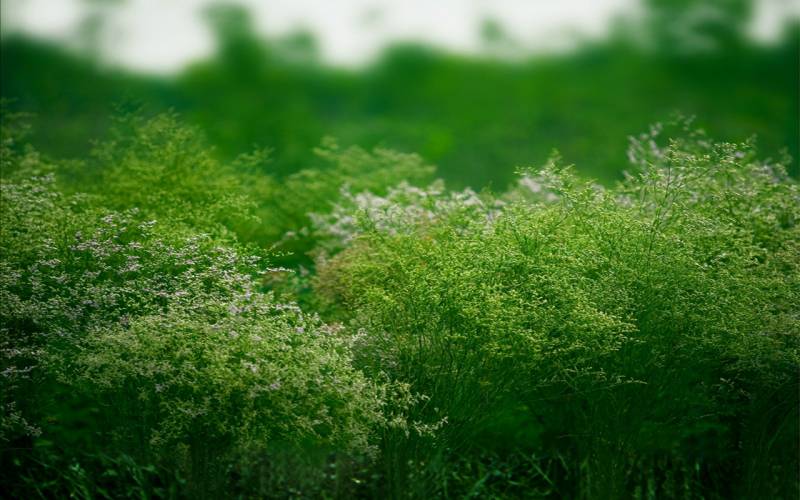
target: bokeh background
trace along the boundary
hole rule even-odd
[[[790,174],[798,174],[798,3],[787,0],[614,0],[395,1],[387,0],[210,2],[202,0],[5,0],[2,5],[2,59],[0,89],[10,108],[33,113],[33,144],[47,154],[78,157],[106,134],[114,115],[134,110],[152,114],[171,109],[202,130],[223,161],[259,147],[272,150],[269,173],[279,176],[300,170],[313,161],[313,149],[327,135],[345,145],[382,146],[420,154],[450,186],[504,189],[519,166],[540,165],[555,148],[580,172],[609,184],[623,175],[628,137],[677,112],[694,117],[713,137],[738,142],[755,134],[762,156],[792,155]]]

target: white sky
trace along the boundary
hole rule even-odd
[[[371,59],[388,43],[399,40],[420,40],[455,51],[471,52],[479,49],[479,25],[486,18],[496,19],[513,38],[530,51],[560,50],[568,48],[581,38],[595,38],[605,34],[612,19],[620,15],[635,16],[638,10],[638,0],[240,0],[234,3],[247,7],[251,12],[257,32],[274,38],[302,28],[315,33],[324,61],[339,65],[358,65]],[[213,50],[213,40],[200,15],[202,8],[216,2],[209,0],[127,0],[108,8],[108,21],[103,35],[101,55],[107,62],[149,72],[172,72],[191,61],[207,55]],[[99,9],[103,2],[80,0],[3,0],[0,5],[3,33],[21,32],[73,45],[89,4]],[[783,22],[789,15],[800,16],[800,0],[759,0],[752,32],[755,38],[767,41],[776,37]]]

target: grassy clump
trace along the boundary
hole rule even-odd
[[[191,216],[213,214],[218,202],[210,192],[195,200],[199,188],[189,182],[182,191],[169,184],[160,186],[173,198],[163,199],[149,190],[157,185],[149,174],[163,171],[175,152],[168,148],[158,158],[147,140],[112,168],[120,178],[98,196],[64,195],[57,190],[50,165],[10,136],[3,142],[2,231],[0,294],[4,387],[1,441],[13,452],[3,473],[14,495],[69,495],[88,497],[123,494],[150,495],[167,494],[181,483],[191,496],[215,497],[230,486],[236,476],[246,476],[237,457],[323,450],[369,458],[376,454],[376,433],[385,426],[403,426],[402,403],[410,397],[405,386],[368,378],[352,365],[350,340],[291,303],[283,302],[261,288],[260,277],[275,272],[221,231],[214,236],[199,231],[216,227],[214,220]],[[108,204],[123,206],[132,196],[145,210],[111,211]],[[158,222],[149,218],[152,214],[167,218]]]
[[[466,495],[470,489],[450,490],[440,474],[469,454],[480,457],[487,448],[550,456],[549,462],[560,464],[555,478],[543,473],[543,482],[570,496],[617,498],[632,495],[680,496],[694,490],[709,496],[738,494],[789,498],[797,492],[797,388],[800,281],[800,191],[779,163],[758,161],[750,144],[717,144],[697,132],[683,131],[683,138],[663,143],[657,129],[632,142],[630,153],[636,171],[613,190],[586,183],[553,162],[539,173],[525,172],[516,188],[500,199],[465,197],[456,210],[435,192],[410,200],[361,198],[351,212],[360,222],[348,236],[349,246],[320,267],[315,286],[328,314],[362,333],[358,361],[369,374],[385,373],[432,397],[416,418],[449,418],[434,449],[407,449],[408,454],[430,456],[422,471],[403,468],[396,474],[427,474],[423,495]],[[323,231],[342,226],[330,221],[319,227]]]

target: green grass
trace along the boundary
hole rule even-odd
[[[685,119],[653,128],[629,141],[627,178],[610,188],[589,182],[555,156],[541,168],[521,169],[508,191],[448,190],[421,157],[380,149],[341,148],[329,140],[316,150],[318,164],[285,177],[263,173],[264,152],[220,161],[201,134],[174,115],[127,116],[79,162],[41,155],[28,142],[24,116],[6,112],[3,119],[0,304],[3,391],[1,432],[4,490],[22,498],[50,497],[491,498],[795,498],[798,492],[798,370],[800,363],[800,191],[784,161],[762,160],[751,143],[717,143]],[[275,243],[272,253],[251,242]]]

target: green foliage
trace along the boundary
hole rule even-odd
[[[237,175],[230,165],[225,165],[216,160],[198,132],[178,123],[175,116],[167,114],[146,120],[135,115],[123,118],[112,131],[111,137],[94,148],[90,165],[79,165],[86,172],[81,175],[66,175],[67,179],[79,182],[81,191],[93,190],[102,196],[104,204],[115,209],[142,207],[146,216],[176,223],[183,223],[192,228],[213,231],[221,227],[232,227],[248,221],[256,207],[247,190],[261,188],[247,184],[251,179]],[[261,177],[261,181],[267,183],[270,179]]]
[[[515,184],[504,193],[447,190],[420,157],[383,149],[341,148],[329,139],[316,151],[318,163],[288,176],[269,175],[269,151],[257,150],[228,163],[217,161],[201,135],[167,115],[125,118],[86,162],[48,160],[25,142],[24,116],[4,113],[0,165],[0,342],[2,483],[13,496],[121,497],[409,498],[454,497],[509,498],[796,497],[798,485],[798,374],[800,360],[800,188],[781,161],[759,160],[752,143],[716,143],[685,120],[631,138],[627,178],[611,189],[583,180],[555,154],[542,169],[521,169]],[[280,259],[305,273],[272,266],[253,242],[296,252]],[[302,297],[302,307],[283,295]]]
[[[641,19],[573,52],[512,62],[458,56],[414,45],[393,47],[359,72],[321,66],[312,36],[301,33],[265,42],[257,37],[245,10],[222,6],[206,12],[218,42],[216,54],[168,79],[110,70],[45,43],[4,36],[0,48],[0,144],[0,491],[19,498],[798,498],[800,462],[800,190],[798,183],[798,26],[772,46],[753,45],[743,33],[753,5],[748,1],[647,0]],[[683,119],[624,140],[675,108],[701,117],[720,144]],[[502,54],[515,44],[491,19],[482,26],[488,54]],[[785,147],[794,158],[760,159],[748,134],[758,134],[761,153],[774,157]],[[553,146],[577,167],[564,167]]]
[[[609,184],[621,178],[627,136],[644,129],[655,119],[677,110],[699,116],[713,136],[729,141],[742,141],[751,134],[758,134],[763,153],[773,156],[785,147],[795,159],[787,168],[797,176],[800,129],[794,112],[798,107],[798,31],[796,25],[774,46],[756,45],[741,36],[750,1],[732,0],[679,1],[647,0],[650,8],[639,27],[656,43],[647,48],[619,32],[609,40],[584,45],[569,54],[543,55],[512,63],[485,58],[455,56],[426,47],[405,45],[390,48],[373,64],[357,72],[327,67],[293,55],[287,40],[260,40],[243,13],[229,8],[218,9],[212,28],[219,44],[216,54],[167,79],[104,69],[47,44],[8,36],[0,46],[0,94],[16,100],[14,108],[37,113],[33,143],[45,153],[83,158],[91,140],[106,136],[116,105],[128,109],[141,102],[153,115],[173,109],[206,135],[216,157],[228,161],[256,146],[273,148],[276,155],[268,170],[279,178],[300,171],[315,162],[312,150],[326,134],[369,149],[376,146],[419,153],[451,186],[502,189],[513,180],[516,165],[544,162],[553,146],[581,172]]]
[[[341,148],[333,138],[326,138],[314,152],[322,162],[320,166],[301,170],[285,178],[271,198],[264,201],[263,219],[281,221],[280,225],[275,226],[270,241],[281,241],[279,248],[284,251],[293,252],[295,260],[311,250],[316,246],[316,238],[310,232],[311,221],[310,214],[327,213],[342,190],[367,191],[383,194],[391,187],[401,182],[421,183],[431,178],[435,168],[426,163],[418,155],[401,153],[383,148],[375,148],[370,152],[358,147]]]
[[[739,491],[770,491],[776,497],[790,498],[796,490],[797,372],[800,367],[800,281],[798,277],[800,190],[781,165],[757,160],[749,144],[717,144],[698,133],[660,145],[657,130],[633,142],[630,154],[637,172],[617,188],[608,190],[586,183],[555,163],[537,174],[526,174],[500,210],[429,210],[433,203],[383,198],[380,213],[417,214],[416,226],[399,232],[369,210],[355,211],[365,219],[350,246],[320,267],[316,287],[333,316],[364,333],[358,361],[370,373],[385,373],[432,397],[418,418],[449,417],[441,435],[450,449],[466,452],[493,434],[493,422],[521,413],[533,432],[526,446],[569,458],[582,495],[619,498],[630,493],[638,459],[665,455],[677,471],[686,460],[700,460],[709,471],[713,491],[729,491],[724,478],[732,469],[746,472]],[[775,398],[783,401],[772,409],[770,432],[740,427]],[[762,451],[757,458],[738,454],[742,441]],[[701,447],[717,446],[713,456],[700,459]],[[761,467],[778,475],[766,477],[751,472]],[[442,494],[435,482],[426,494]]]
[[[63,195],[56,190],[52,176],[3,181],[0,298],[4,382],[2,444],[22,451],[5,474],[19,474],[26,469],[29,482],[13,484],[15,495],[34,494],[47,469],[65,460],[76,474],[82,469],[81,453],[93,453],[88,460],[102,464],[92,456],[124,454],[139,464],[152,463],[187,477],[189,492],[213,497],[227,485],[226,464],[244,451],[322,448],[373,456],[376,432],[384,426],[403,426],[403,385],[370,380],[351,366],[351,343],[335,329],[304,313],[294,304],[280,302],[261,290],[256,277],[272,271],[231,243],[200,233],[186,236],[186,225],[199,219],[180,218],[161,227],[134,208],[124,212],[109,212],[102,198]],[[65,471],[51,491],[67,493],[86,480],[79,497],[102,495],[101,484]],[[175,188],[190,214],[216,209],[215,200],[195,199]],[[162,169],[125,158],[133,164],[120,181],[143,182],[136,172]],[[36,157],[21,155],[11,159],[17,172]],[[167,215],[158,197],[148,211]],[[136,151],[149,151],[145,135]],[[134,201],[145,204],[151,199],[144,193]]]
[[[309,213],[327,213],[343,188],[384,193],[388,187],[404,181],[418,184],[430,179],[435,169],[416,155],[405,154],[382,148],[369,151],[356,147],[342,148],[329,137],[315,150],[317,163],[280,180],[269,170],[272,163],[269,150],[256,150],[228,162],[219,161],[200,132],[180,123],[174,113],[146,117],[141,114],[120,115],[108,139],[97,142],[88,160],[49,162],[28,146],[20,146],[24,134],[21,114],[6,112],[7,133],[22,136],[4,138],[4,175],[19,178],[34,175],[53,174],[65,190],[91,196],[90,204],[113,210],[137,209],[136,216],[142,222],[150,220],[169,221],[171,231],[181,229],[189,234],[200,231],[229,240],[233,239],[266,247],[274,246],[281,252],[273,258],[282,265],[312,264],[306,254],[316,246],[316,239],[308,232],[311,224]]]

